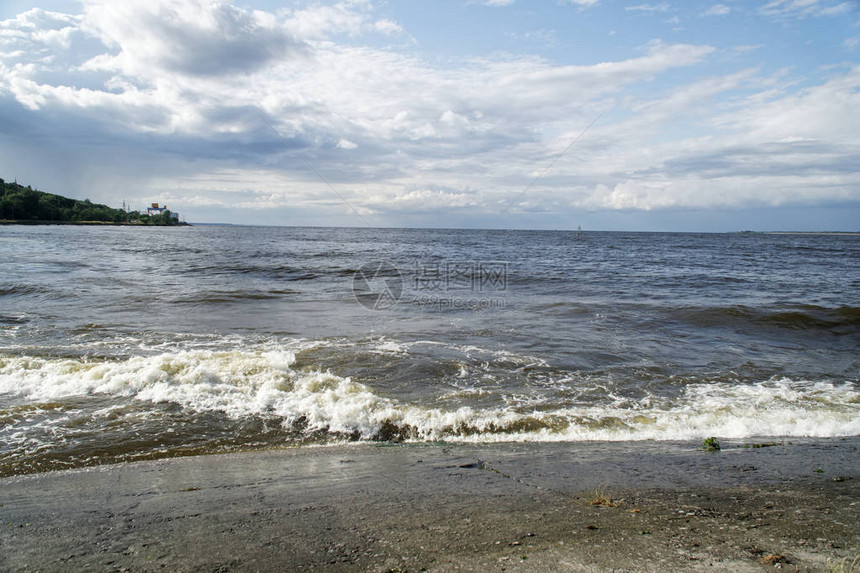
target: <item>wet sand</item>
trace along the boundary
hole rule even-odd
[[[344,571],[830,571],[828,564],[860,556],[860,438],[798,441],[756,448],[725,442],[721,452],[706,453],[693,443],[593,443],[549,444],[344,446],[230,454],[133,463],[0,479],[0,571],[262,571],[285,570]]]

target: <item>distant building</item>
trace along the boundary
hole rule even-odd
[[[147,210],[147,215],[151,216],[164,214],[165,212],[169,212],[171,218],[178,221],[179,219],[179,214],[176,212],[172,212],[168,210],[166,205],[160,206],[159,203],[152,203],[150,207]]]

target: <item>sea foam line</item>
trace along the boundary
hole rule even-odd
[[[638,400],[616,395],[606,395],[602,402],[589,404],[559,404],[557,408],[536,409],[527,402],[509,401],[505,407],[479,409],[465,406],[450,410],[430,404],[404,403],[378,394],[369,386],[326,371],[294,371],[295,353],[287,350],[227,351],[190,350],[112,360],[67,359],[0,355],[0,394],[15,398],[17,402],[39,403],[97,394],[155,403],[172,402],[194,411],[219,411],[233,417],[262,415],[279,417],[286,427],[300,427],[307,431],[332,433],[333,438],[474,441],[680,440],[715,435],[731,439],[759,436],[830,437],[860,434],[860,393],[853,382],[809,381],[784,378],[751,384],[713,383],[692,383],[682,387],[678,395],[668,398],[651,395]],[[601,383],[571,377],[572,383]]]

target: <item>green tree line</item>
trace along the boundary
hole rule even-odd
[[[102,204],[96,204],[86,199],[82,201],[32,189],[29,185],[25,187],[16,182],[10,183],[0,178],[0,219],[19,222],[97,222],[121,224],[158,225],[174,225],[179,224],[168,211],[158,215],[151,216],[134,211],[127,212],[121,209],[112,208]]]

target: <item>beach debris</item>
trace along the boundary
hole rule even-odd
[[[759,559],[760,562],[767,565],[775,565],[788,562],[784,556],[780,554],[767,554]]]
[[[614,499],[606,492],[605,487],[601,486],[594,490],[591,494],[588,501],[588,505],[606,507],[617,507],[621,504],[622,500],[618,500]]]
[[[848,557],[844,558],[840,561],[833,562],[828,557],[827,562],[828,569],[832,573],[860,573],[860,554],[852,560]]]
[[[716,437],[709,437],[703,440],[703,448],[705,451],[712,452],[720,451],[721,449],[720,443]]]
[[[485,471],[489,471],[501,475],[502,477],[511,478],[508,474],[503,473],[497,469],[493,467],[487,462],[481,459],[477,458],[475,462],[462,464],[458,465],[459,468],[466,469],[477,469]]]

